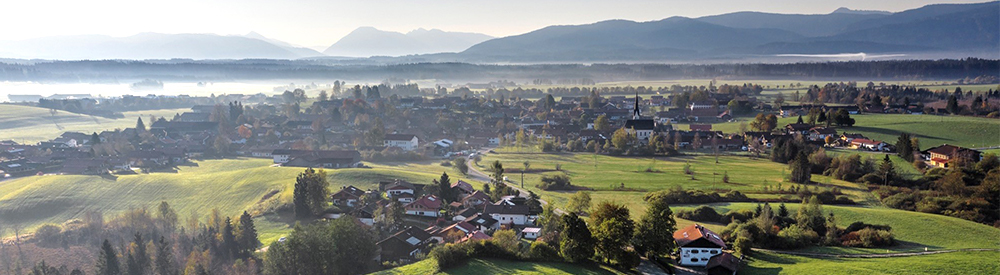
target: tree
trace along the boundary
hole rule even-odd
[[[467,164],[467,159],[465,158],[460,157],[453,160],[453,167],[463,175],[467,175],[469,170],[469,166]]]
[[[493,184],[499,184],[503,183],[503,177],[504,169],[501,162],[499,160],[495,160],[490,167],[492,182],[493,180]]]
[[[381,118],[376,118],[374,123],[368,131],[364,135],[365,143],[369,146],[383,146],[386,132],[384,125]]]
[[[326,206],[326,199],[329,195],[328,184],[325,171],[321,170],[317,171],[311,168],[307,168],[304,172],[300,173],[296,179],[293,192],[293,205],[297,218],[304,218],[321,213]]]
[[[152,264],[149,256],[146,250],[146,243],[142,237],[142,233],[135,232],[133,241],[128,248],[130,248],[129,259],[133,261],[129,265],[129,274],[141,275],[152,269]],[[137,270],[138,272],[133,272]]]
[[[570,199],[567,205],[567,210],[572,213],[583,213],[589,209],[591,205],[591,197],[589,192],[576,192]]]
[[[139,132],[143,132],[146,131],[146,127],[141,118],[140,116],[137,120],[136,126],[136,130]]]
[[[176,275],[177,273],[175,268],[175,264],[173,256],[173,251],[172,247],[168,244],[165,237],[161,236],[160,240],[156,244],[156,249],[155,270],[158,275]]]
[[[888,154],[886,154],[881,162],[880,162],[877,173],[883,180],[883,184],[887,184],[893,180],[896,176],[896,171],[895,173],[894,165],[891,160]]]
[[[166,201],[162,201],[158,207],[158,218],[163,224],[164,222],[165,227],[171,230],[175,227],[178,221],[178,215],[170,206]]]
[[[784,217],[788,217],[789,213],[787,208],[785,204],[783,203],[782,202],[779,206],[778,211],[778,216],[784,218]]]
[[[614,132],[611,142],[617,149],[621,150],[625,150],[630,148],[631,144],[634,139],[634,136],[630,135],[624,128],[620,128]]]
[[[328,223],[319,223],[302,226],[297,225],[291,234],[286,238],[285,242],[276,242],[271,244],[264,258],[264,274],[274,275],[281,274],[362,274],[370,271],[374,264],[373,260],[377,254],[376,238],[372,233],[355,223],[352,218],[348,217],[334,220]]]
[[[610,130],[610,121],[607,117],[607,116],[602,114],[595,119],[594,124],[594,129],[600,132],[605,132]]]
[[[810,183],[811,177],[811,166],[808,161],[808,156],[805,151],[800,151],[798,155],[790,164],[791,173],[790,176],[790,181],[803,184]]]
[[[596,206],[591,216],[591,228],[595,241],[595,253],[607,263],[613,263],[629,269],[638,265],[639,261],[639,256],[633,251],[628,250],[632,239],[635,227],[634,223],[630,218],[628,208],[623,205],[606,202],[602,202]]]
[[[834,119],[835,123],[839,126],[847,126],[849,127],[854,125],[855,123],[855,119],[851,118],[849,112],[845,109],[839,109],[835,114]]]
[[[552,94],[547,94],[544,100],[544,106],[546,110],[551,110],[555,108],[556,102]]]
[[[451,182],[449,177],[446,172],[443,172],[438,181],[438,185],[441,198],[447,201],[457,201],[451,187]]]
[[[122,274],[121,270],[121,266],[117,257],[117,254],[114,248],[109,241],[105,239],[102,244],[96,266],[95,274],[100,275],[118,275]]]
[[[674,248],[674,243],[673,234],[676,230],[676,222],[666,199],[661,196],[651,196],[646,198],[647,209],[636,225],[636,230],[635,235],[632,241],[637,250],[645,253],[650,258],[656,257],[669,254]]]
[[[317,100],[323,102],[321,101],[326,101],[330,98],[325,90],[321,90],[318,96]]]
[[[960,110],[960,107],[957,101],[957,99],[955,95],[950,95],[949,97],[948,95],[946,109],[950,114],[958,114]]]
[[[912,143],[910,134],[906,133],[901,133],[895,145],[897,153],[900,157],[909,162],[912,162],[914,158],[914,152],[912,147]]]
[[[563,230],[560,235],[560,254],[566,261],[575,263],[587,261],[594,255],[594,240],[587,224],[574,213],[570,213],[562,217]]]
[[[237,229],[236,241],[238,249],[236,257],[241,258],[247,258],[251,256],[253,252],[255,252],[260,243],[258,239],[258,235],[251,215],[244,211],[240,217]]]
[[[221,236],[222,241],[221,248],[223,255],[227,258],[233,257],[238,251],[238,246],[236,241],[236,237],[234,232],[234,228],[231,219],[228,217],[226,217],[224,225],[222,229]]]

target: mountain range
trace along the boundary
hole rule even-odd
[[[972,4],[936,4],[894,13],[840,8],[828,14],[783,14],[756,12],[739,12],[694,18],[672,17],[656,21],[640,22],[624,20],[609,20],[589,24],[549,26],[523,34],[497,38],[482,34],[419,29],[404,33],[379,30],[373,27],[360,27],[321,52],[274,39],[252,32],[245,35],[229,36],[210,34],[173,34],[143,33],[126,37],[88,35],[48,37],[17,41],[0,41],[0,58],[79,60],[84,59],[292,59],[332,57],[370,58],[363,62],[388,63],[417,62],[470,62],[474,63],[535,62],[664,62],[694,60],[711,60],[721,62],[736,60],[767,60],[776,56],[795,55],[877,54],[907,58],[927,56],[1000,58],[1000,1]]]
[[[332,56],[364,57],[377,56],[398,56],[450,52],[459,52],[465,50],[474,45],[493,38],[487,35],[475,33],[447,32],[436,29],[427,30],[419,29],[404,33],[379,30],[373,27],[359,27],[326,49],[323,53]]]

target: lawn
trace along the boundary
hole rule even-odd
[[[852,116],[856,121],[855,126],[839,128],[838,133],[848,132],[853,133],[860,133],[870,138],[891,144],[895,143],[900,133],[905,132],[914,134],[919,138],[921,149],[924,149],[943,144],[949,144],[973,148],[996,146],[1000,145],[1000,120],[996,119],[962,116],[915,115],[901,114],[862,114]],[[741,122],[748,124],[754,118],[739,118],[734,122],[713,124],[713,130],[722,131],[726,133],[734,133],[739,131]],[[779,118],[778,127],[783,127],[790,123],[795,123],[798,117]],[[687,124],[674,124],[675,129],[689,129]]]
[[[190,109],[170,109],[124,112],[124,118],[116,119],[84,115],[62,111],[58,111],[54,114],[44,108],[6,104],[0,104],[0,140],[13,140],[17,142],[29,144],[56,138],[64,132],[72,131],[89,133],[107,130],[122,129],[135,126],[137,118],[143,118],[147,126],[152,123],[147,121],[150,115],[172,118],[175,114],[190,111]]]
[[[770,253],[758,253],[749,258],[750,263],[741,270],[739,274],[837,274],[851,275],[864,274],[1000,274],[1000,252],[994,251],[978,251],[974,252],[959,252],[906,257],[861,259],[861,258],[840,259],[824,258],[813,258]]]
[[[442,271],[437,271],[436,263],[432,260],[426,260],[400,267],[375,273],[379,275],[400,274],[440,274],[463,275],[510,274],[590,274],[594,275],[601,274],[625,274],[614,270],[603,267],[577,265],[568,263],[529,262],[513,261],[497,259],[472,259],[462,265]]]
[[[132,208],[153,207],[160,201],[167,201],[182,218],[197,213],[204,219],[212,208],[218,208],[223,215],[236,216],[247,210],[263,209],[270,203],[290,203],[295,177],[304,169],[293,167],[271,167],[271,159],[228,159],[197,161],[195,166],[182,166],[174,173],[156,173],[119,176],[115,179],[80,175],[55,175],[33,176],[4,181],[0,181],[0,219],[5,223],[18,223],[29,232],[44,224],[59,224],[72,219],[81,218],[86,211],[94,210],[101,211],[108,217]],[[425,162],[416,164],[367,164],[373,168],[360,168],[327,170],[332,191],[339,190],[341,186],[353,185],[363,189],[376,188],[377,181],[399,178],[415,183],[429,183],[444,171],[452,172],[451,168]],[[290,231],[289,224],[294,222],[273,214],[257,217],[256,221],[262,243],[268,244]],[[273,198],[264,198],[273,193]],[[453,175],[453,180],[460,179]]]

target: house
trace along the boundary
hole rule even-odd
[[[455,194],[457,194],[459,198],[472,194],[475,190],[471,184],[462,180],[458,180],[457,182],[451,184],[451,188]]]
[[[794,134],[796,133],[804,135],[808,135],[809,130],[814,127],[812,125],[805,123],[791,123],[793,124],[788,124],[785,126],[785,130],[786,130],[788,134]]]
[[[437,196],[431,195],[424,195],[418,199],[404,206],[405,211],[407,215],[423,216],[432,217],[438,217],[442,206],[441,200]]]
[[[463,221],[469,218],[478,214],[479,210],[472,208],[466,208],[459,211],[452,217],[452,221]]]
[[[690,131],[712,131],[712,125],[710,124],[690,124],[689,127]]]
[[[821,141],[826,139],[826,137],[835,136],[837,135],[837,131],[833,128],[817,127],[812,127],[808,132],[808,139],[815,141]]]
[[[680,265],[691,266],[706,266],[712,256],[721,254],[723,249],[727,247],[725,243],[717,234],[698,224],[694,224],[674,232],[673,236],[679,248],[680,260]]]
[[[168,156],[162,151],[146,150],[148,151],[135,151],[129,152],[128,157],[130,166],[135,167],[153,167],[167,165],[170,160]]]
[[[485,231],[490,231],[498,229],[500,225],[500,222],[488,215],[485,215],[481,213],[476,213],[470,217],[466,218],[464,221],[475,226],[478,230]]]
[[[864,135],[856,133],[845,133],[840,136],[841,140],[845,143],[849,144],[855,139],[868,139]]]
[[[742,266],[742,260],[727,252],[723,252],[723,253],[710,257],[706,266],[706,271],[708,275],[735,275]]]
[[[457,243],[462,243],[468,241],[479,241],[490,240],[491,238],[490,236],[483,232],[483,231],[478,230],[471,233],[469,234],[463,238],[458,241]]]
[[[397,200],[403,202],[403,198],[408,198],[411,200],[405,202],[412,202],[412,199],[415,194],[415,187],[410,183],[405,181],[397,180],[392,182],[380,182],[381,189],[385,192],[388,198]]]
[[[340,190],[335,193],[331,195],[333,205],[342,206],[354,207],[360,199],[362,195],[366,192],[351,185],[340,188]]]
[[[416,135],[408,134],[386,134],[384,138],[384,147],[398,147],[404,150],[409,151],[415,150],[419,145],[419,140]]]
[[[854,138],[850,143],[850,147],[854,149],[866,149],[872,151],[880,151],[884,150],[887,144],[883,142],[861,138]]]
[[[484,206],[483,214],[489,216],[502,224],[525,225],[529,225],[533,223],[533,221],[529,216],[529,209],[526,205],[492,204],[488,204]]]
[[[981,160],[982,153],[979,151],[952,145],[945,144],[940,146],[934,147],[924,151],[925,158],[932,166],[944,168],[948,168],[951,162],[956,160],[968,162],[977,162]]]
[[[409,262],[415,259],[417,255],[423,252],[434,240],[430,234],[422,230],[412,227],[408,227],[392,235],[391,236],[376,243],[380,251],[378,262],[388,261]]]
[[[525,228],[521,230],[521,234],[522,238],[528,239],[531,240],[537,239],[540,235],[541,228],[535,227],[525,227]]]
[[[485,205],[490,204],[490,197],[483,192],[477,190],[471,194],[466,196],[461,199],[461,204],[464,206],[469,208],[480,209]]]
[[[282,164],[282,166],[299,167],[329,168],[352,168],[361,166],[361,157],[359,152],[355,150],[295,150],[279,149],[272,152],[273,163]]]
[[[438,243],[456,242],[468,235],[478,230],[477,227],[467,222],[461,221],[446,227],[440,228],[432,227],[425,231],[432,235],[432,238],[436,239]],[[454,236],[461,236],[455,239]]]

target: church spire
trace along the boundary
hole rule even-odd
[[[639,97],[638,92],[636,92],[635,99],[634,107],[633,112],[633,119],[640,119],[641,117],[641,113],[639,105]]]

